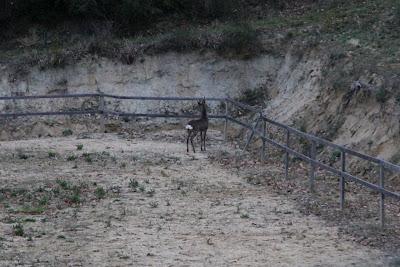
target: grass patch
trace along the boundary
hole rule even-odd
[[[37,214],[41,214],[45,211],[45,207],[43,206],[30,206],[26,205],[24,206],[18,210],[16,211],[19,213],[30,214],[34,215]]]
[[[135,191],[136,191],[139,186],[139,182],[135,179],[133,178],[131,178],[129,182],[128,187]]]
[[[18,223],[19,224],[13,225],[13,232],[15,236],[24,236],[24,229],[22,224]]]
[[[58,179],[57,178],[56,182],[61,188],[65,190],[69,190],[71,187],[71,185],[66,180]]]
[[[83,148],[83,144],[77,144],[76,147],[78,151],[82,150]]]
[[[70,129],[67,129],[63,130],[62,134],[64,137],[71,136],[73,133],[74,132]]]
[[[95,196],[99,199],[101,199],[105,197],[106,193],[106,192],[103,187],[97,187],[95,191]]]
[[[92,163],[93,161],[92,156],[91,158],[91,154],[87,153],[83,153],[84,160],[88,163]]]
[[[67,161],[74,161],[78,158],[74,155],[71,155],[67,157]]]

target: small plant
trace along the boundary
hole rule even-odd
[[[56,181],[59,186],[63,189],[65,190],[69,190],[70,189],[70,185],[66,180],[58,179]]]
[[[337,150],[336,150],[332,152],[330,156],[330,162],[332,163],[336,162],[341,155],[341,151]]]
[[[155,201],[151,201],[153,202],[150,202],[150,207],[153,208],[157,208],[159,204],[159,203]]]
[[[93,162],[92,157],[91,159],[91,154],[87,153],[83,153],[83,156],[86,162],[91,163]]]
[[[250,216],[246,213],[243,213],[239,216],[243,219],[248,219],[249,217]]]
[[[128,183],[129,188],[134,189],[136,192],[136,190],[139,186],[139,182],[135,179],[133,177],[131,180],[130,178],[129,185]]]
[[[43,196],[39,201],[39,205],[42,206],[43,206],[47,205],[49,201],[49,197],[47,196]]]
[[[76,144],[77,150],[82,150],[83,148],[83,144],[78,144],[77,146]]]
[[[139,185],[138,189],[139,189],[140,192],[144,192],[145,190],[145,186],[143,185]]]
[[[19,236],[24,236],[24,232],[23,225],[19,223],[15,225],[14,224],[13,229],[14,235]]]
[[[95,194],[98,199],[101,199],[105,197],[106,193],[106,192],[103,187],[97,187],[95,191]]]
[[[81,202],[80,194],[78,192],[74,192],[73,194],[68,197],[69,202],[76,204],[82,203]]]
[[[74,155],[71,155],[67,157],[67,161],[74,161],[78,158]]]
[[[23,153],[19,153],[21,154],[18,154],[18,158],[21,159],[25,160],[29,158],[29,156]]]
[[[126,162],[122,162],[124,163],[121,163],[120,167],[122,168],[126,168],[127,165]]]
[[[56,157],[56,153],[52,151],[49,151],[48,153],[48,157],[51,158],[55,158]]]
[[[73,132],[71,129],[65,129],[64,131],[63,129],[62,135],[66,137],[66,136],[70,136],[74,133]]]

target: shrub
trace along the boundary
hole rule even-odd
[[[380,88],[376,93],[375,98],[376,96],[376,100],[380,103],[384,103],[388,100],[390,96],[389,97],[389,93],[386,89]]]
[[[243,24],[230,25],[225,28],[223,32],[222,40],[218,48],[218,51],[223,54],[229,53],[233,53],[243,55],[249,57],[253,56],[261,50],[261,44],[258,38],[256,30],[248,24],[242,23]]]
[[[62,133],[63,135],[64,136],[69,136],[73,134],[73,131],[70,129],[65,129],[65,131],[64,129]]]
[[[14,235],[19,236],[23,236],[24,234],[24,232],[23,225],[19,223],[15,225],[14,224],[13,229]]]
[[[105,197],[106,193],[106,192],[103,187],[97,187],[95,191],[95,194],[98,199],[101,199]]]
[[[262,86],[255,89],[248,89],[244,91],[243,92],[240,97],[237,98],[238,101],[241,102],[251,105],[264,105],[264,101],[269,98],[268,97],[267,88],[266,88],[263,86]]]
[[[180,29],[174,31],[166,36],[161,42],[161,47],[158,48],[158,50],[167,51],[174,51],[181,52],[200,47],[199,46],[199,42],[195,32],[193,30],[187,29]]]

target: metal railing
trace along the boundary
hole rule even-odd
[[[213,101],[223,103],[225,108],[224,114],[211,114],[208,118],[224,120],[224,136],[226,140],[228,123],[229,121],[252,131],[244,149],[246,149],[254,135],[262,140],[261,154],[264,158],[267,143],[284,151],[285,155],[285,176],[288,177],[289,163],[289,156],[293,155],[309,163],[309,186],[311,191],[315,191],[315,176],[316,168],[318,167],[340,177],[339,188],[339,198],[340,208],[343,209],[345,201],[345,181],[351,181],[379,193],[380,197],[379,214],[381,226],[384,227],[385,223],[385,198],[390,197],[400,201],[400,193],[391,191],[385,188],[385,170],[389,170],[393,172],[400,173],[400,166],[391,163],[381,159],[369,156],[347,148],[310,134],[301,131],[270,119],[263,115],[261,111],[250,106],[236,101],[229,98],[206,98],[207,101]],[[34,96],[12,96],[0,97],[0,101],[14,100],[23,100],[67,98],[81,98],[94,97],[98,99],[98,109],[71,111],[39,112],[22,112],[0,113],[0,118],[9,117],[34,116],[52,116],[65,115],[100,114],[103,118],[108,115],[142,117],[183,118],[191,118],[198,117],[190,114],[135,113],[115,111],[106,109],[105,98],[124,100],[161,101],[194,101],[200,99],[195,97],[153,97],[131,96],[123,96],[108,94],[99,93],[95,94],[50,95]],[[348,154],[379,165],[379,184],[375,184],[355,176],[347,172],[346,159]],[[316,158],[316,149],[317,145],[324,145],[335,149],[340,152],[341,164],[341,168],[337,169],[320,161]],[[229,111],[229,106],[243,109],[258,115],[255,125],[252,126],[246,123],[240,121],[232,116]],[[303,138],[311,142],[310,154],[306,155],[291,148],[290,142],[293,135]],[[266,133],[268,123],[286,131],[286,139],[284,144],[278,142],[268,137]],[[257,129],[260,121],[262,124],[262,132]]]

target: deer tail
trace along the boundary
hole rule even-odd
[[[190,130],[194,129],[193,128],[193,126],[189,124],[185,126],[185,129]]]

